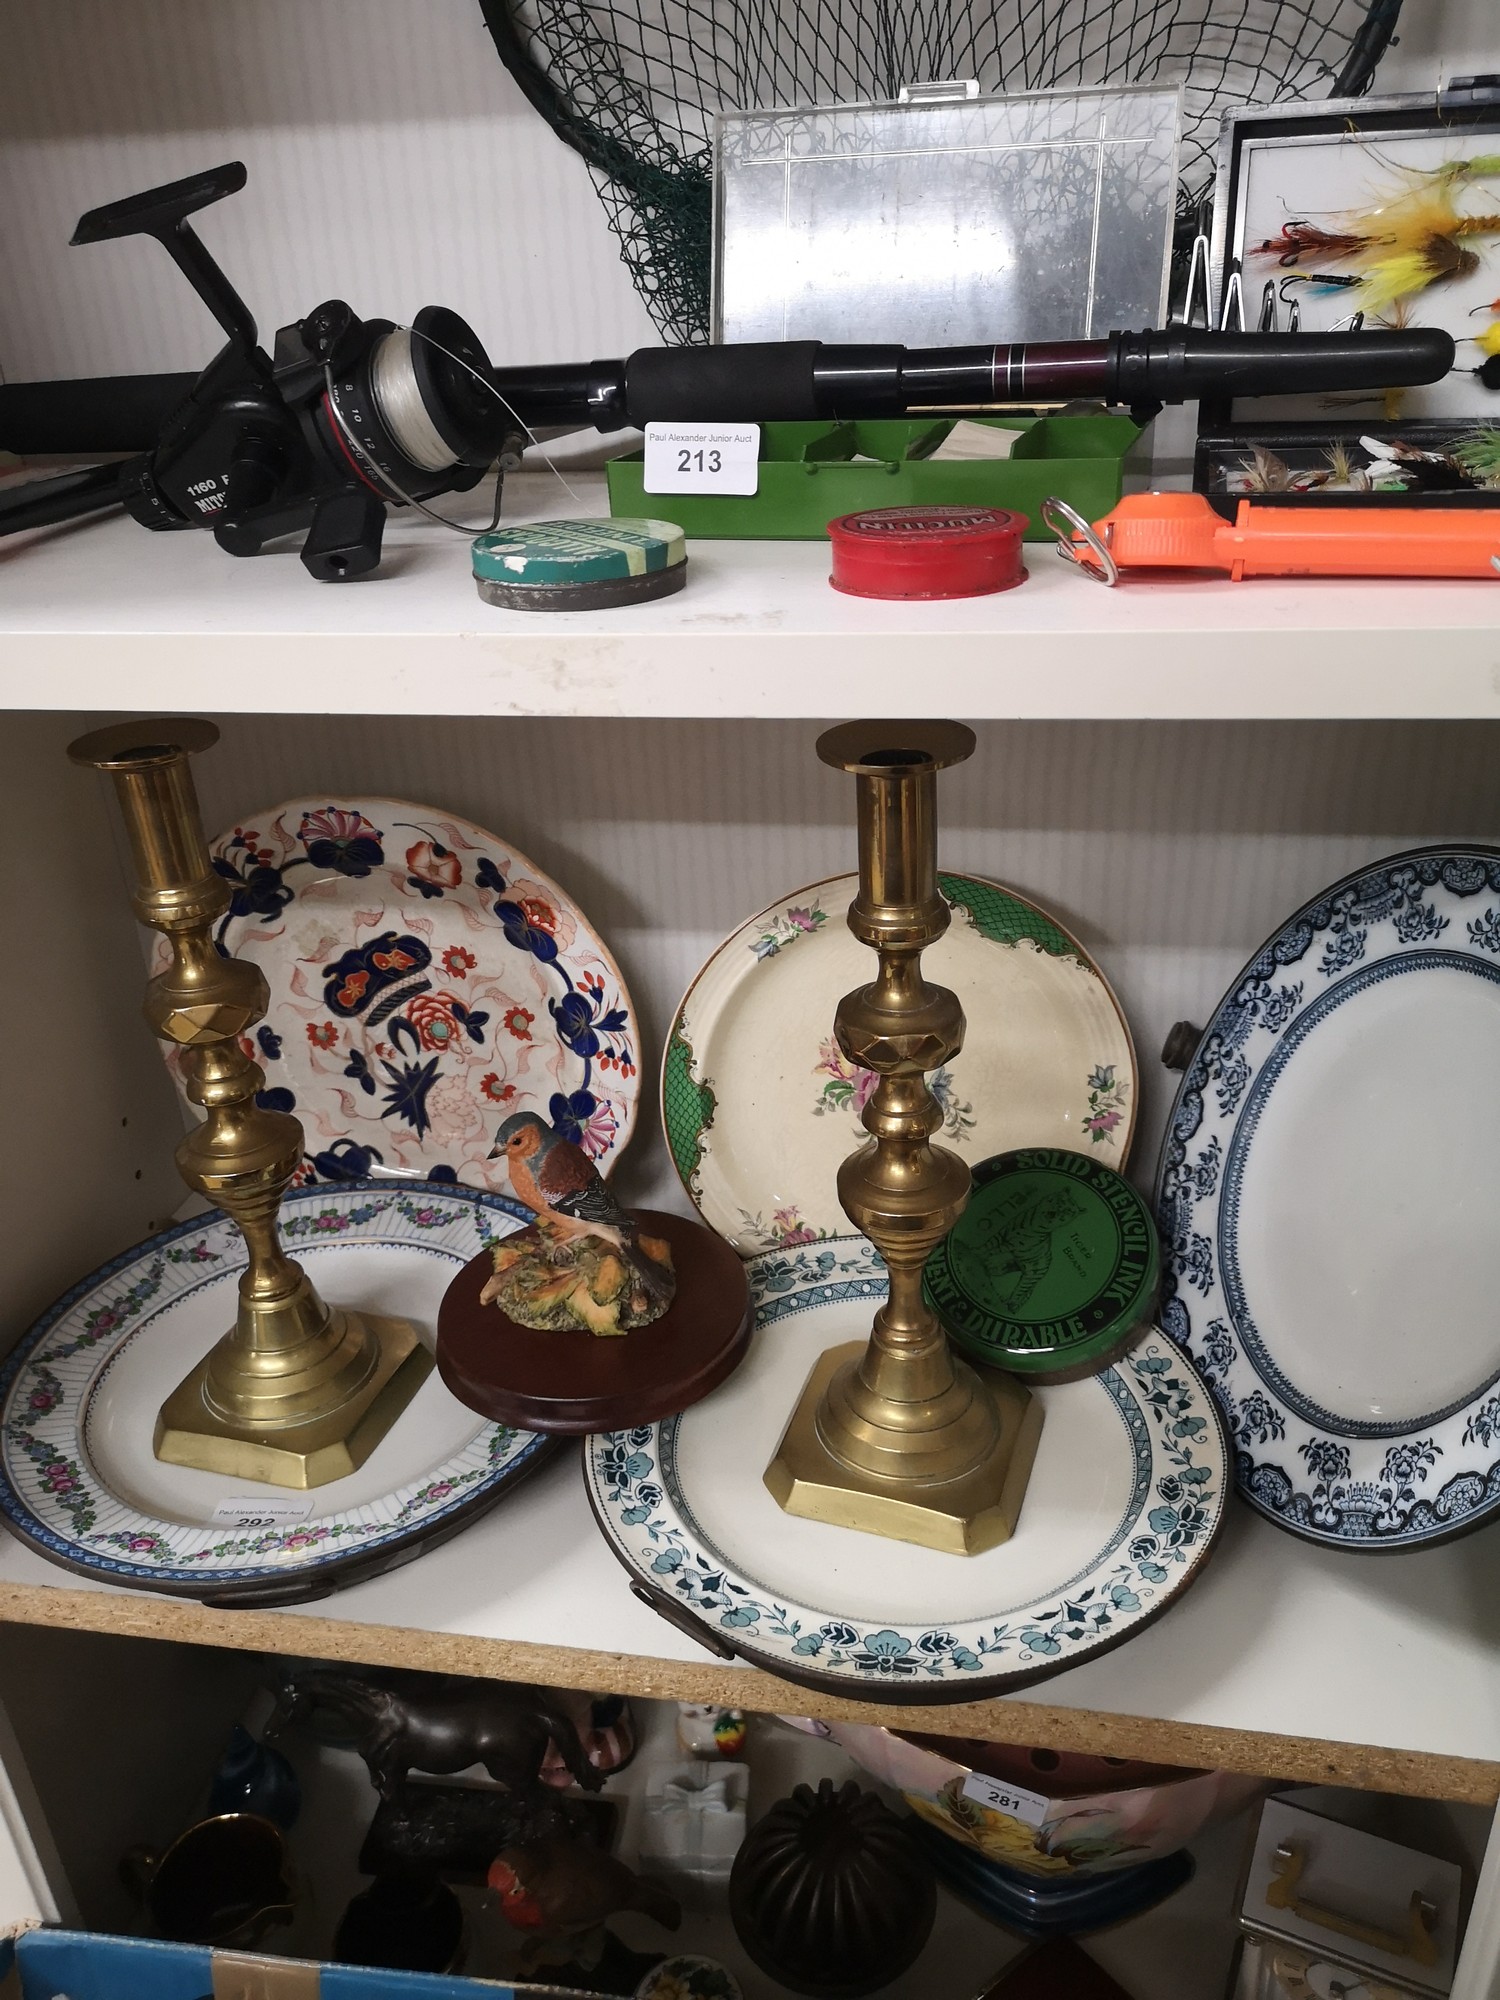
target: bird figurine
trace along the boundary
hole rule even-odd
[[[637,1874],[622,1861],[594,1845],[559,1837],[544,1837],[527,1844],[508,1847],[497,1854],[488,1871],[488,1885],[499,1893],[504,1917],[514,1928],[532,1931],[543,1937],[573,1936],[591,1931],[617,1912],[635,1911],[675,1931],[681,1923],[681,1905],[665,1888]]]
[[[506,1157],[513,1194],[535,1215],[535,1224],[492,1245],[493,1273],[481,1292],[481,1304],[496,1303],[514,1322],[534,1329],[581,1328],[600,1336],[620,1335],[658,1319],[671,1303],[676,1290],[671,1251],[666,1241],[642,1233],[635,1218],[615,1199],[586,1153],[531,1112],[510,1115],[499,1127],[491,1158]]]

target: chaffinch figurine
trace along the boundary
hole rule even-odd
[[[586,1152],[529,1111],[511,1115],[499,1126],[491,1158],[506,1157],[513,1193],[536,1217],[534,1228],[493,1245],[494,1273],[481,1292],[481,1303],[498,1302],[509,1317],[523,1325],[543,1328],[579,1326],[599,1335],[617,1335],[652,1322],[669,1307],[676,1289],[669,1244],[641,1233],[635,1218],[613,1196]]]

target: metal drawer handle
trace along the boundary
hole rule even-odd
[[[1297,1890],[1307,1859],[1307,1849],[1299,1843],[1283,1842],[1276,1848],[1272,1857],[1272,1880],[1264,1893],[1267,1906],[1286,1910],[1308,1924],[1360,1942],[1396,1958],[1407,1958],[1424,1967],[1435,1966],[1439,1955],[1433,1934],[1439,1917],[1436,1906],[1419,1891],[1412,1892],[1405,1934],[1394,1933],[1341,1914],[1299,1896]]]

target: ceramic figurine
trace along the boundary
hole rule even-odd
[[[908,1837],[906,1825],[875,1795],[850,1782],[837,1789],[825,1778],[815,1791],[802,1784],[760,1818],[739,1851],[730,1880],[730,1916],[742,1946],[759,1967],[780,1985],[826,2000],[852,2000],[888,1985],[913,1964],[926,1945],[936,1915],[934,1880]]]
[[[527,1111],[512,1112],[496,1134],[515,1196],[510,1233],[496,1232],[446,1288],[437,1318],[437,1365],[443,1381],[456,1398],[495,1424],[547,1434],[588,1435],[640,1428],[702,1400],[732,1372],[747,1351],[751,1325],[748,1284],[737,1252],[701,1224],[664,1211],[623,1209],[583,1149]],[[515,1230],[517,1207],[529,1210],[536,1220]]]
[[[677,1706],[677,1739],[681,1748],[693,1757],[739,1759],[744,1752],[749,1731],[744,1711],[710,1704],[695,1704],[679,1702]]]
[[[533,1225],[492,1245],[494,1272],[480,1294],[481,1304],[497,1303],[513,1322],[536,1329],[579,1328],[601,1336],[619,1335],[657,1320],[671,1304],[676,1287],[670,1245],[662,1238],[646,1234],[609,1191],[587,1153],[528,1111],[508,1117],[500,1126],[492,1158],[505,1157],[515,1197],[537,1217]]]
[[[616,1695],[598,1695],[558,1690],[553,1697],[574,1719],[582,1745],[592,1767],[604,1777],[625,1768],[633,1759],[637,1748],[634,1716],[628,1698]],[[565,1790],[572,1784],[572,1775],[554,1745],[550,1750],[540,1773],[543,1784]]]
[[[547,1837],[528,1844],[506,1848],[493,1860],[488,1877],[489,1886],[499,1892],[503,1914],[513,1927],[550,1938],[572,1937],[595,1930],[609,1917],[623,1911],[636,1911],[675,1931],[681,1923],[681,1905],[659,1884],[638,1875],[621,1860],[598,1848],[563,1838]]]
[[[354,1745],[366,1763],[376,1790],[388,1801],[399,1794],[411,1769],[446,1776],[480,1763],[494,1781],[515,1790],[535,1786],[550,1743],[554,1743],[575,1780],[584,1790],[599,1791],[602,1781],[583,1751],[574,1722],[547,1691],[531,1686],[481,1682],[453,1676],[398,1674],[298,1667],[283,1670],[277,1708],[266,1731],[272,1735],[317,1704],[344,1713],[353,1725]]]

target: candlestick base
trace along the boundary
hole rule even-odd
[[[318,1488],[350,1474],[365,1462],[402,1414],[432,1369],[433,1356],[411,1321],[382,1315],[327,1309],[309,1339],[279,1354],[248,1348],[239,1329],[213,1347],[162,1404],[155,1428],[154,1449],[157,1459],[229,1477],[302,1490]],[[338,1396],[341,1377],[350,1385]]]
[[[1042,1427],[1043,1407],[1022,1383],[988,1373],[984,1381],[961,1363],[953,1363],[957,1385],[990,1402],[999,1439],[978,1464],[954,1477],[881,1476],[863,1469],[835,1449],[841,1436],[860,1457],[899,1466],[902,1457],[942,1455],[944,1434],[920,1419],[931,1411],[892,1403],[882,1424],[867,1393],[853,1409],[849,1393],[868,1345],[859,1341],[826,1350],[811,1372],[763,1479],[781,1508],[792,1514],[960,1555],[976,1555],[1009,1539],[1019,1518]],[[965,1395],[960,1421],[973,1409],[973,1399]]]

